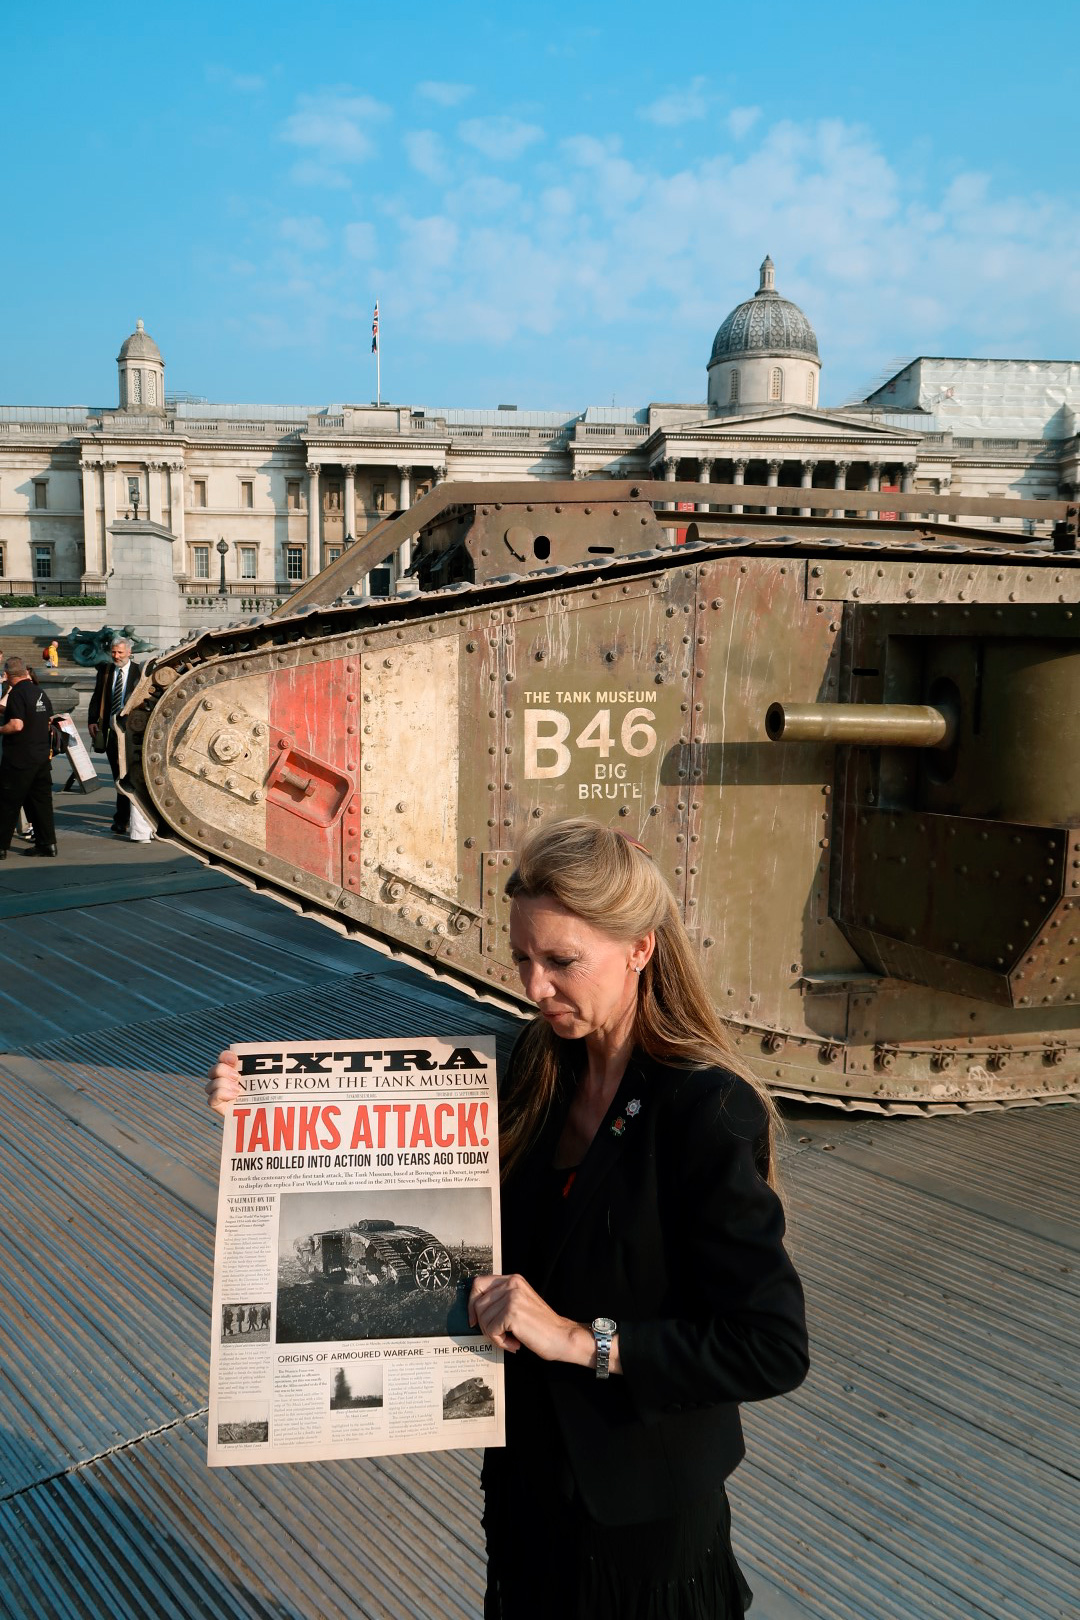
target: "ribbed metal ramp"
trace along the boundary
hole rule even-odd
[[[0,1616],[121,1620],[214,1615],[286,1620],[478,1619],[483,1585],[477,1457],[456,1452],[370,1462],[212,1471],[204,1465],[213,1203],[219,1133],[197,1079],[225,1039],[496,1030],[505,1054],[511,1022],[241,890],[194,887],[163,898],[99,895],[90,907],[17,920],[41,984],[77,965],[69,1026],[56,999],[43,1004],[42,1031],[52,1037],[0,1057]],[[733,1481],[737,1544],[756,1590],[754,1620],[1075,1620],[1080,1578],[1075,1562],[1080,1411],[1075,1213],[1080,1107],[1065,1106],[964,1118],[866,1120],[793,1115],[783,1156],[795,1252],[807,1283],[813,1334],[814,1372],[796,1396],[746,1412],[750,1456]],[[139,940],[131,993],[112,974],[110,1027],[90,1028],[96,955],[126,930]],[[206,994],[212,980],[231,998],[217,1005]]]

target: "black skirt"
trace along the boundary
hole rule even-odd
[[[614,1527],[597,1523],[586,1512],[558,1455],[543,1443],[533,1450],[488,1451],[484,1472],[488,1575],[484,1620],[696,1620],[737,1620],[751,1604],[751,1594],[731,1548],[729,1506],[722,1487],[671,1518]]]

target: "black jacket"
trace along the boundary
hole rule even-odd
[[[108,695],[111,690],[112,681],[115,665],[111,662],[97,664],[96,679],[88,710],[88,726],[107,729],[108,713]],[[124,700],[126,702],[141,674],[141,666],[131,659],[128,668]]]
[[[737,1403],[787,1392],[803,1381],[808,1363],[802,1288],[784,1246],[782,1205],[762,1177],[765,1109],[748,1083],[720,1068],[691,1071],[665,1067],[635,1052],[611,1109],[552,1220],[551,1162],[569,1101],[568,1088],[526,1161],[507,1182],[503,1195],[504,1271],[520,1271],[558,1313],[587,1323],[600,1314],[616,1318],[623,1374],[601,1382],[590,1369],[529,1359],[519,1370],[507,1357],[508,1439],[514,1444],[514,1400],[527,1399],[537,1377],[545,1379],[573,1479],[589,1514],[601,1523],[625,1524],[663,1517],[720,1485],[745,1453]],[[540,1210],[551,1227],[537,1232]]]

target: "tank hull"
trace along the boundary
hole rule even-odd
[[[1053,704],[1067,710],[1078,663],[1080,575],[1073,558],[910,545],[866,560],[847,536],[841,548],[777,535],[636,553],[381,603],[350,602],[209,635],[156,661],[128,706],[127,779],[164,836],[322,920],[493,1001],[526,1010],[509,951],[504,885],[519,838],[540,820],[587,813],[644,842],[675,889],[714,997],[740,1052],[778,1094],[889,1112],[1049,1101],[1076,1092],[1080,1036],[1072,912],[1080,866],[1077,742],[1054,727]],[[1030,770],[1017,735],[997,808],[982,793],[994,752],[961,690],[961,745],[952,778],[928,774],[918,753],[814,741],[774,744],[764,729],[769,703],[932,703],[941,667],[963,689],[962,664],[995,636],[1012,641],[1006,665],[1029,668],[1015,648],[1051,640],[1060,664],[1038,720]],[[995,883],[1008,921],[1009,962],[987,959]],[[946,863],[957,834],[986,857]],[[1056,770],[1043,758],[1051,736],[1064,756]],[[974,600],[986,622],[964,618]]]

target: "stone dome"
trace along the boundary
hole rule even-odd
[[[807,318],[798,306],[780,296],[775,289],[773,261],[767,256],[761,267],[761,283],[754,297],[738,305],[727,317],[715,335],[709,364],[747,356],[809,357],[817,360],[819,356],[816,336]]]
[[[124,341],[117,359],[121,361],[127,359],[147,359],[161,363],[162,356],[155,342],[145,331],[142,319],[136,321],[136,330]]]

